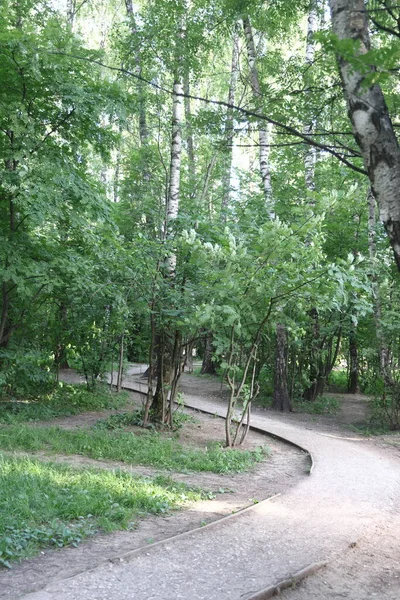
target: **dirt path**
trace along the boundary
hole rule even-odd
[[[213,600],[249,598],[254,592],[288,577],[311,563],[327,559],[331,563],[324,571],[310,579],[297,590],[285,592],[287,598],[306,599],[344,597],[359,600],[373,597],[398,599],[400,595],[399,572],[395,567],[400,558],[400,545],[395,533],[400,527],[400,459],[365,439],[347,435],[340,429],[316,430],[315,422],[259,412],[253,416],[253,423],[258,427],[284,437],[307,448],[314,456],[315,468],[312,476],[303,480],[270,503],[264,503],[228,522],[223,522],[210,529],[200,530],[186,537],[149,547],[143,552],[132,554],[119,563],[107,563],[69,579],[52,583],[40,592],[26,596],[32,600],[112,599]],[[187,391],[184,398],[189,405],[216,413],[224,413],[224,408],[216,394],[211,400]]]

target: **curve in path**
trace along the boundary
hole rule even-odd
[[[248,599],[259,590],[275,584],[312,563],[327,559],[353,545],[359,537],[391,524],[399,527],[400,462],[372,447],[352,441],[322,436],[299,425],[290,424],[264,416],[253,415],[253,424],[258,428],[284,438],[309,450],[313,455],[315,462],[314,474],[283,495],[268,503],[264,503],[216,527],[198,531],[176,540],[170,540],[132,556],[119,563],[109,563],[69,579],[50,584],[42,591],[24,597],[31,600],[77,600],[93,599],[100,600],[209,600]],[[224,410],[221,404],[185,394],[186,403],[194,408],[221,414]]]

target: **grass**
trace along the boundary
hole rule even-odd
[[[340,407],[340,401],[336,398],[328,396],[321,396],[312,402],[308,402],[300,400],[297,400],[293,402],[295,412],[299,412],[311,414],[326,415],[334,415],[339,411]]]
[[[137,519],[146,514],[161,514],[184,505],[187,501],[196,500],[205,496],[203,492],[189,488],[166,477],[147,478],[133,477],[125,472],[90,469],[81,470],[62,465],[56,465],[27,458],[10,458],[0,455],[0,565],[10,567],[10,561],[35,554],[41,548],[71,545],[76,546],[83,539],[100,531],[133,528]]]
[[[112,415],[104,419],[100,419],[96,422],[95,427],[96,429],[115,430],[133,426],[143,427],[143,409],[138,409],[133,411],[120,413]],[[177,409],[173,414],[173,429],[176,430],[180,429],[186,423],[192,423],[196,422],[195,418],[192,415],[184,413]],[[155,429],[154,425],[152,428]]]
[[[224,449],[216,442],[205,450],[184,448],[176,439],[166,437],[154,432],[143,432],[139,436],[129,432],[100,430],[65,430],[55,427],[32,426],[21,424],[0,428],[0,448],[6,450],[43,451],[62,454],[80,454],[96,459],[115,460],[137,465],[148,465],[183,472],[197,472],[234,473],[246,471],[256,463],[262,461],[267,455],[267,450],[263,448],[251,451]]]
[[[127,393],[116,394],[109,391],[108,386],[100,385],[92,392],[88,391],[83,385],[69,385],[60,383],[58,387],[50,394],[39,400],[35,401],[17,401],[13,400],[4,402],[0,402],[0,423],[13,425],[13,424],[43,420],[50,420],[58,417],[62,417],[81,413],[87,411],[101,410],[113,408],[117,408],[126,403],[127,399]]]

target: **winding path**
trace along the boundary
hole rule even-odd
[[[400,527],[400,461],[361,441],[335,438],[280,419],[257,414],[251,422],[258,428],[284,438],[305,448],[312,453],[315,463],[313,474],[287,493],[212,527],[199,530],[126,555],[120,562],[107,563],[69,579],[52,583],[43,590],[23,597],[32,600],[86,600],[156,600],[246,600],[259,590],[275,584],[312,563],[331,559],[356,544],[360,537],[378,532],[388,527]],[[225,409],[220,403],[185,394],[186,405],[222,415]]]

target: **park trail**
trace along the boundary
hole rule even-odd
[[[210,527],[200,529],[127,554],[70,578],[52,582],[41,591],[23,596],[27,600],[111,600],[245,600],[313,564],[327,561],[328,565],[319,578],[319,587],[312,593],[312,576],[307,583],[311,588],[301,597],[301,589],[284,592],[285,597],[317,599],[345,597],[358,600],[376,597],[396,600],[400,598],[400,570],[395,568],[400,558],[400,542],[396,542],[400,524],[400,460],[397,456],[355,435],[324,433],[292,418],[264,412],[255,412],[251,424],[259,429],[284,438],[309,452],[313,461],[312,474],[284,494]],[[222,402],[215,397],[209,399],[191,392],[184,380],[186,406],[223,416],[225,409]],[[375,580],[363,587],[344,567],[353,563],[357,548],[362,548],[365,561],[371,563],[370,579],[375,574]],[[138,370],[132,370],[125,385],[138,390]],[[387,557],[367,551],[372,547],[386,549]],[[380,575],[388,564],[384,583]],[[342,564],[343,580],[338,570],[337,564]],[[380,593],[370,591],[375,582]],[[330,575],[333,571],[337,580],[337,588]],[[364,580],[368,581],[368,573],[364,572]],[[386,545],[390,538],[390,550]]]

